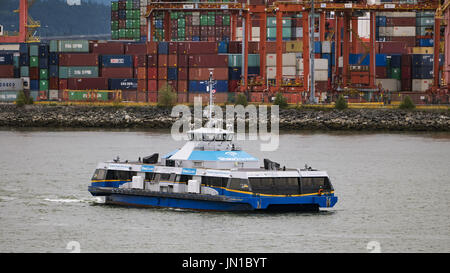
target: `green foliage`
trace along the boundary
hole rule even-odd
[[[247,98],[244,93],[239,93],[236,97],[235,101],[235,105],[243,105],[245,108],[248,104]]]
[[[343,96],[344,95],[340,95],[336,101],[335,104],[335,109],[342,110],[347,109],[348,107],[348,106],[347,102]]]
[[[162,107],[166,107],[168,108],[172,107],[176,104],[177,100],[177,95],[176,93],[170,85],[166,84],[161,87],[161,88],[158,92],[158,106]]]
[[[21,91],[19,91],[16,101],[16,105],[20,107],[21,107],[28,104],[33,104],[33,100],[32,97],[27,97],[22,89]]]
[[[400,104],[399,107],[399,109],[410,110],[415,108],[415,105],[412,100],[409,96],[406,96]]]
[[[288,105],[287,100],[281,93],[277,93],[275,97],[275,99],[273,103],[274,105],[278,105],[279,107],[283,109],[283,108],[287,108]]]

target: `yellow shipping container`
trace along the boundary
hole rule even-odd
[[[287,41],[286,44],[286,52],[297,52],[295,53],[303,52],[303,41]]]
[[[434,52],[434,47],[413,47],[412,53],[415,54],[433,54]]]

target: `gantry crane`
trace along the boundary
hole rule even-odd
[[[36,28],[40,27],[40,22],[36,21],[31,18],[28,13],[28,9],[36,0],[20,0],[19,9],[13,11],[19,13],[19,35],[7,36],[9,35],[0,36],[0,43],[27,43],[38,42],[40,41],[39,37],[34,36],[34,32]]]

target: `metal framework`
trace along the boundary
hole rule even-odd
[[[317,1],[312,7],[311,2],[298,2],[278,1],[269,6],[259,5],[250,5],[238,3],[209,3],[163,2],[151,3],[147,6],[148,28],[148,41],[152,40],[154,28],[151,14],[155,11],[165,11],[165,18],[168,19],[170,10],[199,11],[228,10],[231,14],[231,40],[236,40],[237,16],[242,17],[243,25],[243,66],[242,75],[243,81],[240,87],[240,92],[255,90],[253,84],[248,82],[248,43],[251,36],[251,21],[253,17],[260,21],[260,78],[256,85],[260,85],[259,89],[271,93],[282,91],[301,92],[309,93],[311,89],[311,72],[314,68],[310,66],[311,41],[310,36],[315,34],[309,32],[309,26],[314,22],[309,20],[312,9],[319,14],[320,40],[325,41],[325,13],[333,11],[335,15],[335,28],[334,33],[336,48],[335,60],[336,64],[333,73],[333,85],[330,90],[337,91],[353,88],[361,90],[377,90],[375,66],[375,44],[376,12],[402,12],[424,10],[444,12],[448,7],[448,3],[442,8],[437,1],[414,4],[387,3],[371,5],[364,3],[333,3]],[[296,78],[296,82],[289,84],[283,84],[282,65],[282,19],[284,13],[302,13],[303,29],[303,77]],[[349,80],[349,52],[356,52],[357,24],[355,12],[370,12],[370,40],[368,50],[370,55],[369,76],[369,85],[362,87],[353,85]],[[267,83],[266,68],[266,43],[267,37],[266,24],[268,16],[276,16],[276,86],[271,86]],[[436,16],[435,20],[434,33],[434,71],[439,71],[440,16]],[[432,90],[439,89],[439,73],[435,72]],[[339,72],[339,56],[343,56],[343,64],[342,73]],[[165,31],[165,40],[170,40],[170,31]],[[350,46],[350,34],[354,43]],[[169,24],[165,24],[165,28],[169,28]],[[343,32],[343,40],[341,36],[341,28]],[[340,45],[342,40],[342,53]]]
[[[40,40],[38,37],[34,36],[33,32],[36,28],[40,27],[40,22],[32,19],[28,12],[29,7],[36,1],[34,0],[20,0],[19,9],[14,11],[19,13],[19,31],[18,35],[12,36],[0,36],[0,43],[26,43],[39,42]]]

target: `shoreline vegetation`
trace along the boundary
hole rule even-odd
[[[34,127],[69,128],[137,128],[170,129],[173,123],[180,118],[171,116],[171,108],[167,108],[155,106],[126,106],[122,104],[104,105],[79,105],[39,104],[27,105],[20,107],[14,104],[0,104],[0,127]],[[285,109],[279,109],[279,130],[321,130],[340,131],[344,130],[361,131],[409,131],[450,132],[450,109],[428,110],[419,109],[409,110],[378,108],[373,109],[365,108],[350,108],[342,110],[323,107],[292,106]],[[269,108],[267,112],[269,122],[271,112]],[[247,114],[246,123],[249,119]]]

